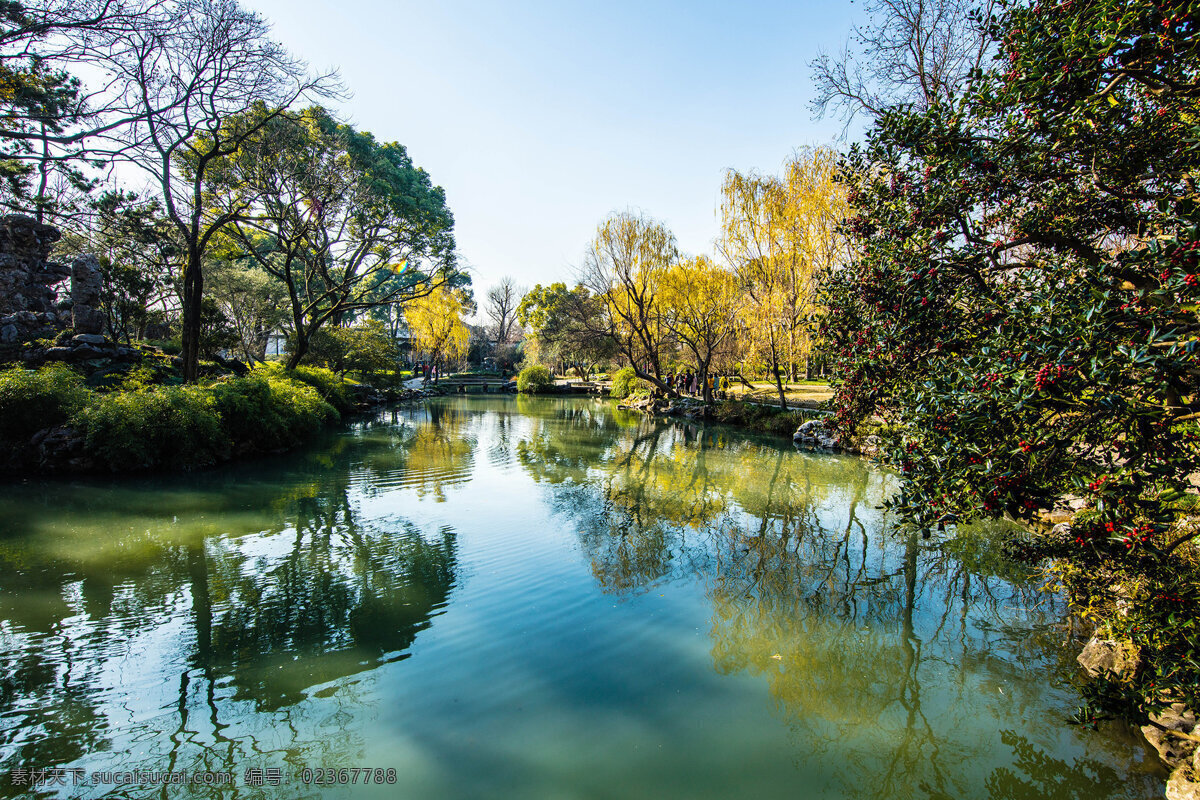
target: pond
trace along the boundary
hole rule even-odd
[[[92,797],[709,798],[1143,798],[1161,794],[1164,776],[1132,734],[1115,725],[1095,731],[1065,724],[1077,704],[1073,642],[1059,601],[1028,571],[1005,560],[989,531],[966,529],[953,539],[898,531],[879,507],[893,480],[860,459],[804,452],[727,428],[651,420],[600,400],[470,396],[385,412],[299,453],[186,476],[30,482],[0,486],[0,792],[5,796]]]

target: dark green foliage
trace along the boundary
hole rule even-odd
[[[539,365],[533,365],[523,368],[517,378],[517,388],[519,392],[536,394],[543,391],[554,383],[548,369]]]
[[[883,418],[881,459],[901,471],[903,485],[890,504],[907,520],[926,526],[950,510],[963,520],[1008,515],[1030,520],[1067,492],[1089,500],[1095,510],[1076,518],[1071,537],[1059,547],[1074,605],[1101,608],[1097,616],[1147,650],[1143,669],[1123,695],[1133,705],[1155,705],[1159,689],[1200,701],[1200,671],[1192,647],[1197,573],[1176,546],[1192,534],[1173,529],[1176,501],[1200,466],[1200,440],[1188,421],[1200,412],[1200,260],[1200,210],[1193,178],[1200,165],[1200,119],[1195,115],[1200,28],[1185,3],[1067,1],[1008,6],[992,27],[1002,56],[963,98],[921,111],[899,109],[883,117],[843,164],[855,215],[846,223],[856,253],[852,264],[822,279],[829,311],[824,327],[825,348],[837,358],[834,404],[841,433],[852,436],[874,417]],[[1136,612],[1121,618],[1101,601],[1113,585],[1137,586]]]
[[[221,420],[212,391],[192,384],[191,386],[155,387],[101,394],[75,419],[85,433],[85,451],[103,468],[114,471],[127,471],[157,468],[184,469],[211,465],[227,456],[230,443],[221,428]]]
[[[314,333],[309,340],[309,350],[305,357],[306,363],[325,367],[339,373],[355,372],[367,378],[389,372],[397,366],[399,359],[399,350],[395,339],[389,335],[383,323],[377,320],[366,320],[359,324],[349,327],[326,327]]]
[[[11,369],[0,372],[0,454],[10,469],[32,459],[29,437],[43,428],[66,424],[83,433],[84,452],[98,470],[133,471],[152,469],[189,469],[211,465],[235,456],[281,450],[297,446],[340,415],[323,397],[316,384],[348,406],[348,394],[343,383],[326,370],[309,369],[287,374],[277,367],[258,370],[245,377],[226,377],[208,385],[165,385],[162,378],[179,379],[175,371],[153,361],[111,376],[105,391],[90,391],[79,374],[62,365],[50,365],[35,371]]]
[[[1130,533],[1142,523],[1163,524],[1164,508],[1145,499],[1168,487],[1180,487],[1200,466],[1198,437],[1177,428],[1177,421],[1200,410],[1196,371],[1199,232],[1195,193],[1188,176],[1200,163],[1192,105],[1171,82],[1172,58],[1200,68],[1194,23],[1179,23],[1148,2],[1012,7],[996,26],[1004,61],[957,104],[887,114],[843,165],[856,213],[848,226],[857,251],[854,264],[827,277],[827,346],[838,358],[835,405],[844,434],[876,414],[890,424],[882,456],[906,476],[895,506],[909,518],[925,522],[951,510],[964,518],[1009,514],[1030,517],[1065,491],[1093,497],[1123,543],[1144,544]],[[1166,46],[1162,71],[1132,74],[1125,67]]]
[[[537,340],[539,358],[548,363],[561,363],[577,368],[582,378],[595,365],[616,356],[616,348],[612,339],[599,333],[604,329],[602,300],[581,284],[569,290],[564,283],[558,282],[547,286],[535,285],[521,300],[517,309],[517,320],[526,330],[526,336]]]
[[[637,387],[638,380],[636,377],[633,367],[626,366],[616,371],[613,375],[610,390],[610,397],[617,399],[626,399]]]
[[[33,371],[15,367],[0,371],[0,442],[13,445],[22,445],[38,430],[64,423],[87,404],[90,395],[80,375],[64,365],[55,364]]]

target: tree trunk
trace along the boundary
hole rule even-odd
[[[198,369],[201,329],[201,305],[203,294],[203,278],[199,251],[190,247],[183,273],[183,314],[182,335],[183,383],[194,383],[198,378]]]
[[[781,410],[786,411],[788,410],[785,394],[785,390],[782,381],[782,371],[777,358],[773,356],[772,370],[775,380]]]
[[[292,370],[299,366],[301,360],[307,354],[309,347],[309,340],[307,332],[302,326],[297,326],[296,331],[296,345],[293,352],[288,361],[286,368]]]

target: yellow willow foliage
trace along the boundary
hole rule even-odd
[[[661,373],[660,360],[669,335],[658,294],[664,272],[679,259],[674,235],[662,224],[645,216],[624,212],[609,217],[600,224],[585,260],[583,283],[604,302],[606,316],[619,351],[629,362],[641,366],[657,377]]]
[[[847,248],[837,229],[848,210],[844,189],[834,181],[838,153],[825,147],[797,151],[785,165],[781,176],[728,171],[722,189],[722,224],[721,251],[735,271],[747,298],[742,311],[747,343],[754,356],[772,366],[786,366],[805,360],[811,349],[811,329],[818,313],[815,277],[824,269],[835,267],[844,260]]]
[[[734,276],[731,272],[716,265],[704,255],[683,260],[663,271],[658,296],[669,327],[679,341],[692,352],[700,368],[706,371],[715,353],[733,339],[737,333],[741,294]]]
[[[469,344],[470,332],[462,320],[463,304],[459,298],[445,289],[439,289],[426,296],[412,301],[405,306],[404,315],[410,331],[414,350],[428,354],[433,361],[442,362],[456,360],[465,355]]]

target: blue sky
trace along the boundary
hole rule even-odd
[[[809,106],[813,91],[808,64],[821,48],[838,51],[861,7],[847,2],[573,2],[354,0],[245,0],[272,22],[275,38],[316,68],[337,67],[354,97],[339,106],[344,118],[381,139],[399,141],[445,190],[455,218],[458,247],[472,270],[477,300],[505,274],[523,286],[571,279],[597,224],[612,211],[636,208],[668,224],[687,253],[710,253],[718,228],[719,189],[725,169],[775,171],[796,146],[834,142],[842,127],[836,120],[813,121]]]

